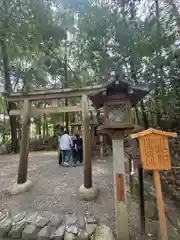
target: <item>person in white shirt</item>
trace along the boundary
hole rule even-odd
[[[60,140],[60,148],[62,156],[62,162],[65,166],[69,166],[69,163],[68,163],[70,159],[71,155],[71,151],[72,143],[71,137],[68,135],[67,131],[65,131]]]

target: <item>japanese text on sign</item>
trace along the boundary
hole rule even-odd
[[[169,150],[168,140],[167,136],[165,136],[154,134],[149,134],[151,135],[144,136],[140,138],[140,147],[143,165],[144,169],[160,170],[167,169],[171,169],[171,164]]]

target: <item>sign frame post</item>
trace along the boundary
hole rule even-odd
[[[145,206],[144,191],[144,182],[143,169],[140,163],[138,167],[138,171],[139,187],[139,196],[140,204],[139,202],[140,208],[140,217],[141,231],[141,235],[145,234],[146,230],[145,232],[146,225],[145,218]]]
[[[158,170],[154,170],[153,172],[154,178],[155,187],[157,203],[159,218],[161,234],[161,238],[162,240],[166,240],[168,239],[167,228],[165,212],[163,199],[161,186],[160,179],[159,171]]]
[[[165,212],[162,192],[160,180],[159,170],[169,170],[172,168],[171,165],[171,161],[169,148],[168,137],[176,137],[178,133],[170,132],[166,132],[162,131],[151,128],[150,129],[134,134],[131,135],[131,139],[138,138],[140,144],[140,148],[142,164],[144,169],[149,170],[153,170],[154,180],[156,195],[158,209],[159,219],[161,234],[161,238],[162,240],[166,240],[168,239],[167,228]]]

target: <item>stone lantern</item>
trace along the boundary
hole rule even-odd
[[[128,132],[134,128],[134,125],[131,108],[137,104],[141,100],[149,93],[150,89],[149,87],[143,85],[140,86],[134,85],[130,82],[120,80],[112,78],[108,82],[101,90],[94,93],[89,97],[97,109],[104,107],[104,114],[103,123],[99,126],[99,130],[101,134],[108,134],[112,137],[113,153],[113,161],[114,183],[115,200],[116,216],[116,221],[117,233],[118,239],[129,239],[128,218],[127,206],[126,201],[126,187],[125,168],[124,145],[124,134]]]
[[[96,108],[98,109],[104,107],[104,115],[103,124],[99,128],[100,131],[105,133],[112,134],[118,131],[122,132],[123,131],[129,130],[134,128],[134,123],[132,115],[132,108],[141,100],[145,97],[150,90],[147,86],[143,85],[135,86],[132,83],[120,80],[111,79],[104,87],[103,89],[92,94],[90,98]]]

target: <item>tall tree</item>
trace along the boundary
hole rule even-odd
[[[67,88],[68,86],[68,63],[67,48],[67,30],[66,28],[65,37],[65,49],[64,53],[65,51],[64,58],[64,87]],[[69,126],[69,116],[67,111],[65,114],[65,123],[66,129],[68,132]],[[65,106],[68,106],[68,100],[66,97],[65,102]]]

